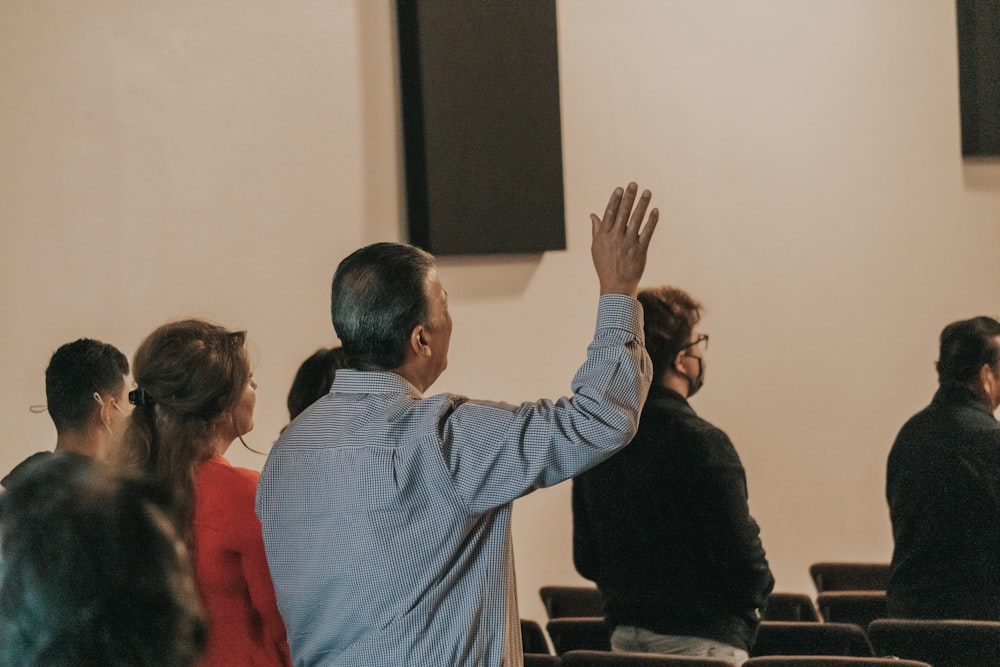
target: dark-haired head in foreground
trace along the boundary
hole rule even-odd
[[[73,453],[59,453],[29,465],[0,497],[0,665],[186,666],[196,664],[204,643],[204,626],[185,547],[169,521],[169,502],[164,491],[144,481],[116,476],[106,465]]]

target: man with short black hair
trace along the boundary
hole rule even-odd
[[[56,452],[70,452],[100,460],[106,459],[112,442],[126,415],[124,406],[128,406],[126,380],[130,366],[125,355],[112,345],[88,338],[83,338],[63,345],[53,354],[45,373],[47,410],[57,430]],[[0,483],[5,488],[26,463],[48,456],[53,452],[45,451],[34,454],[13,469]]]
[[[993,413],[1000,405],[1000,322],[991,317],[977,317],[949,324],[941,333],[937,367],[939,387],[930,405],[910,419],[900,430],[888,457],[886,492],[893,529],[894,547],[887,596],[891,616],[924,619],[966,619],[1000,621],[1000,425]]]
[[[760,611],[774,583],[759,535],[759,528],[749,512],[745,473],[738,455],[726,433],[698,416],[687,401],[704,385],[708,336],[698,331],[702,305],[684,291],[670,286],[642,290],[637,297],[644,309],[645,344],[653,364],[653,381],[636,436],[626,449],[573,480],[574,559],[578,573],[598,584],[612,629],[612,649],[619,651],[721,658],[738,665],[747,660],[760,619]]]
[[[586,360],[572,381],[573,397],[512,405],[447,394],[423,396],[447,365],[452,326],[447,296],[430,253],[405,244],[379,243],[358,250],[339,263],[332,285],[332,318],[350,367],[337,371],[331,391],[285,429],[269,456],[258,483],[257,502],[270,569],[295,664],[380,667],[521,667],[522,655],[510,527],[512,501],[540,487],[548,487],[581,472],[627,444],[634,433],[651,374],[642,343],[641,308],[635,297],[658,214],[654,208],[644,223],[650,192],[638,196],[635,183],[612,194],[603,218],[592,215],[592,257],[601,288],[596,329]]]

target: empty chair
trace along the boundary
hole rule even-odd
[[[776,655],[791,656],[838,656],[871,657],[875,655],[863,629],[858,625],[841,623],[810,623],[762,621],[758,630],[755,643],[750,653],[751,657]]]
[[[599,651],[577,650],[568,652],[562,655],[562,664],[566,667],[732,667],[732,663],[720,659],[696,657],[638,653],[626,653]]]
[[[811,565],[809,571],[818,592],[842,590],[886,590],[889,577],[889,563],[819,562]]]
[[[520,619],[523,652],[526,654],[550,654],[548,642],[540,624],[535,621],[527,619]]]
[[[929,662],[936,667],[983,667],[1000,663],[1000,622],[983,621],[883,619],[872,622],[868,629],[869,637],[878,655],[889,655],[907,659]]]
[[[545,627],[557,655],[561,656],[568,651],[576,650],[610,651],[610,629],[603,618],[587,617],[574,617],[550,619]]]
[[[817,606],[823,620],[831,622],[846,623],[852,623],[865,628],[875,619],[884,618],[888,616],[886,592],[882,591],[830,591],[817,594]]]
[[[524,653],[523,660],[524,667],[558,667],[563,664],[560,658],[554,655],[538,654]]]
[[[901,660],[893,658],[834,657],[830,656],[768,656],[752,658],[745,662],[743,667],[933,667],[930,663],[908,660]]]
[[[774,592],[769,595],[762,611],[762,619],[772,621],[817,622],[821,620],[817,609],[811,597],[805,594],[793,593]]]
[[[540,588],[540,595],[550,619],[566,617],[605,617],[602,598],[598,588],[591,586],[545,586]]]

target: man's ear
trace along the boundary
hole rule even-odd
[[[430,352],[425,335],[426,330],[423,325],[419,325],[412,330],[410,338],[410,345],[413,351],[419,356],[428,356]]]
[[[984,363],[980,369],[979,380],[981,388],[989,395],[993,392],[990,391],[995,387],[998,382],[998,379],[992,367],[988,364]]]
[[[671,369],[685,376],[686,371],[683,364],[684,357],[686,356],[685,351],[682,350],[675,355]]]
[[[102,396],[95,391],[94,397],[97,404],[100,419],[102,423],[107,426],[110,426],[112,417],[111,413],[114,408],[111,396]]]

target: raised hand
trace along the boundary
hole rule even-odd
[[[644,226],[643,221],[651,196],[650,191],[644,190],[633,210],[638,187],[633,181],[624,191],[619,187],[612,193],[602,219],[595,214],[591,214],[593,236],[592,241],[592,257],[599,280],[601,294],[624,294],[634,297],[638,294],[638,285],[645,267],[649,244],[658,221],[658,209],[652,208]]]

